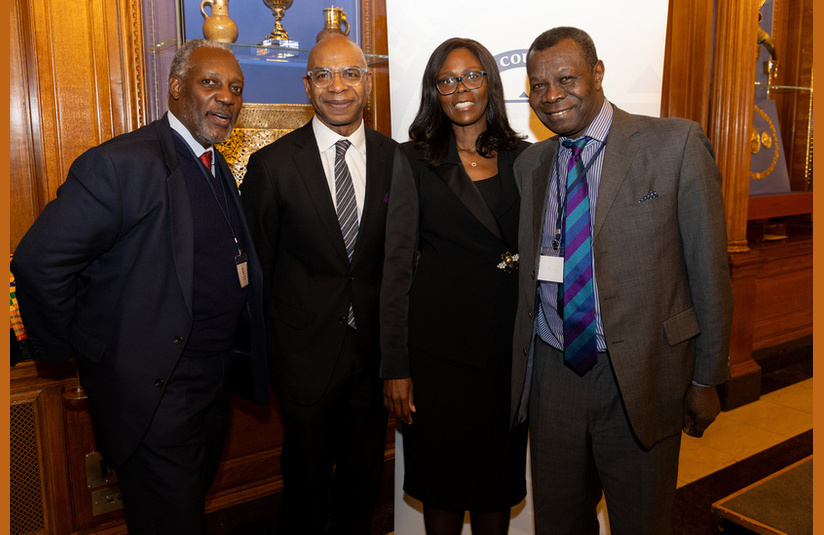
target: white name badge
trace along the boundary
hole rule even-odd
[[[245,253],[241,253],[235,257],[236,265],[239,281],[241,288],[245,288],[249,283],[247,262],[247,258]]]
[[[563,277],[564,269],[563,267],[564,261],[563,257],[543,255],[540,258],[538,274],[538,280],[549,282],[563,282]]]

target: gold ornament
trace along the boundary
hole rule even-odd
[[[761,137],[761,142],[768,150],[771,145],[775,144],[774,152],[771,163],[766,170],[759,172],[753,172],[751,169],[750,177],[757,180],[760,180],[768,176],[774,169],[778,160],[779,153],[777,143],[777,135],[776,130],[772,122],[766,113],[757,106],[754,106],[754,110],[766,120],[770,128],[771,134],[769,137],[769,145],[763,141],[763,137],[767,134],[766,130]]]

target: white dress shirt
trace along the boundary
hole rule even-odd
[[[365,127],[362,121],[358,129],[349,136],[345,138],[332,130],[324,124],[315,116],[312,121],[313,131],[316,139],[324,170],[333,203],[337,209],[334,167],[336,152],[335,143],[342,139],[348,139],[352,144],[347,151],[345,158],[350,171],[356,198],[358,218],[360,222],[363,209],[365,194],[366,160]]]

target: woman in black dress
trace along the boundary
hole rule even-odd
[[[413,173],[394,182],[390,192],[381,317],[384,402],[403,424],[405,471],[404,491],[423,503],[426,530],[429,535],[458,534],[462,528],[465,511],[469,511],[474,535],[507,533],[511,509],[526,495],[525,474],[526,428],[509,428],[510,376],[513,326],[517,297],[517,241],[519,197],[511,168],[516,157],[527,145],[508,125],[501,79],[493,56],[476,40],[453,38],[442,43],[432,54],[424,71],[421,106],[409,130],[411,141],[403,145]]]

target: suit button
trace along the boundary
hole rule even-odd
[[[159,388],[163,387],[164,383],[163,379],[159,379],[161,378],[157,379],[156,380],[154,384],[154,385]]]
[[[533,318],[533,313],[531,310],[527,312],[529,318]]]
[[[344,324],[346,324],[348,320],[347,316],[341,316],[339,319],[339,323]]]
[[[351,275],[348,278],[349,282],[354,281],[355,277]]]
[[[175,336],[173,339],[173,343],[176,345],[178,345],[182,343],[183,342],[183,338],[179,336]]]
[[[528,348],[523,348],[523,354],[526,356],[528,356]]]
[[[531,276],[532,280],[535,280],[535,272],[533,269],[531,272]]]

